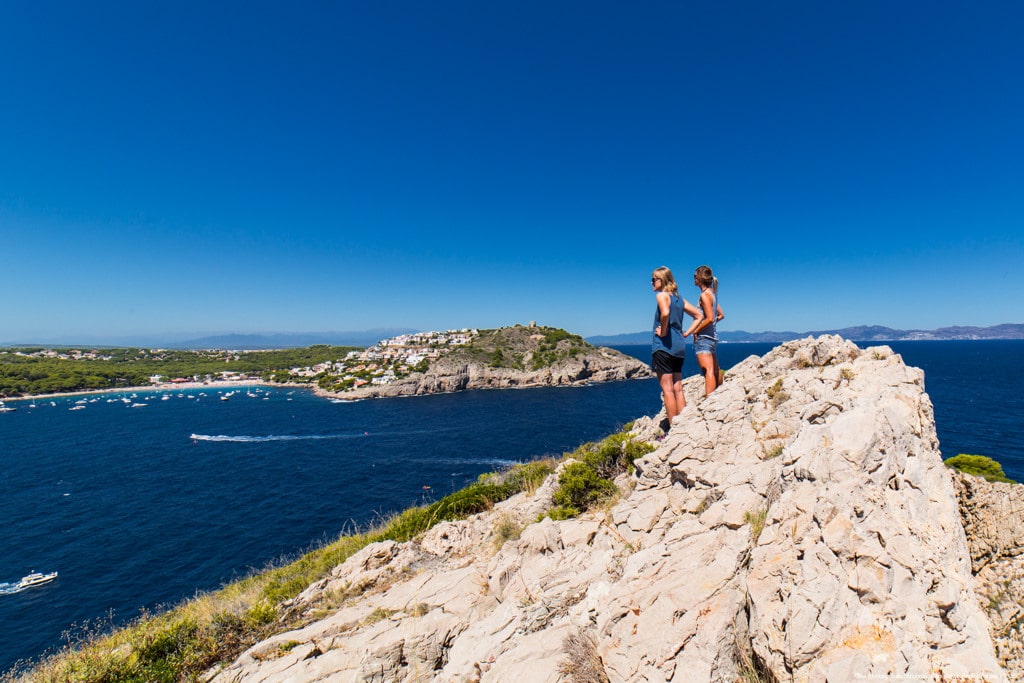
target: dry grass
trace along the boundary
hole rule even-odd
[[[495,549],[500,549],[508,540],[517,540],[520,536],[523,530],[523,525],[519,523],[516,519],[507,514],[502,514],[495,523],[493,529]]]
[[[790,398],[790,396],[783,388],[781,376],[766,390],[766,394],[771,403],[773,408],[777,408],[784,402]]]
[[[751,535],[752,539],[755,544],[764,528],[767,517],[767,507],[762,507],[757,509],[748,511],[744,513],[744,521],[751,525]]]
[[[597,643],[591,634],[582,629],[565,637],[563,642],[566,658],[559,667],[559,672],[564,675],[570,683],[609,683],[609,679],[597,649]]]

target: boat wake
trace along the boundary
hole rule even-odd
[[[263,436],[241,435],[206,435],[193,433],[188,437],[194,441],[248,443],[256,443],[284,441],[322,440],[339,439],[351,439],[366,436],[366,433],[354,434],[301,435],[271,435]]]
[[[476,458],[472,459],[440,458],[431,457],[422,459],[424,463],[456,466],[463,465],[481,465],[490,466],[500,470],[507,469],[523,463],[521,461],[498,458]],[[452,473],[451,476],[461,475],[463,473]],[[414,458],[413,460],[419,460]]]
[[[0,595],[19,593],[26,589],[37,586],[41,586],[50,583],[58,577],[57,571],[47,574],[32,572],[16,583],[12,583],[6,582],[0,583]]]

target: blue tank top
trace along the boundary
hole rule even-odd
[[[652,352],[663,351],[675,356],[681,357],[685,356],[685,340],[682,335],[683,307],[683,300],[676,294],[670,294],[669,329],[669,335],[661,338],[658,334],[661,324],[661,316],[660,309],[656,306],[654,321],[654,326],[652,346]]]
[[[717,311],[718,305],[717,296],[714,291],[709,289],[712,296],[711,313],[711,323],[698,332],[695,336],[701,338],[717,341]]]

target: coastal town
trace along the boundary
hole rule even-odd
[[[291,368],[287,371],[292,381],[311,381],[315,379],[319,388],[329,391],[340,392],[368,385],[387,385],[412,373],[425,371],[431,362],[453,348],[470,344],[479,334],[478,330],[466,328],[458,330],[435,331],[406,334],[380,341],[375,345],[360,351],[350,351],[342,360],[321,363],[313,366]]]
[[[369,385],[382,386],[428,368],[431,362],[453,349],[471,344],[479,335],[478,329],[464,328],[405,334],[383,340],[365,349],[346,347],[310,347],[309,352],[238,350],[208,350],[186,351],[163,349],[11,349],[4,352],[11,360],[32,361],[35,367],[47,366],[52,374],[66,373],[68,368],[78,368],[82,377],[36,391],[7,391],[8,396],[137,387],[148,386],[158,388],[258,383],[314,386],[328,392],[339,393]],[[34,375],[47,374],[32,369]],[[102,373],[107,379],[93,376]],[[0,389],[0,399],[6,393]]]

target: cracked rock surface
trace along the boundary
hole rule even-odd
[[[893,678],[1018,680],[1022,661],[1002,644],[1020,621],[1019,603],[1007,597],[1021,579],[1021,501],[1005,503],[1008,493],[950,472],[942,463],[924,376],[885,346],[862,350],[837,336],[785,343],[763,357],[751,357],[731,369],[722,387],[705,400],[700,377],[686,380],[687,406],[660,443],[659,415],[637,420],[633,433],[659,447],[636,462],[636,475],[620,478],[617,503],[570,521],[535,520],[551,504],[557,473],[534,493],[518,495],[464,521],[442,523],[414,541],[376,543],[362,550],[292,601],[291,610],[306,615],[305,625],[263,641],[211,676],[213,681],[599,681],[730,681],[755,674],[768,681],[845,681]],[[520,537],[498,544],[499,528],[521,527]],[[1005,515],[996,523],[978,522],[994,509]],[[961,518],[962,503],[969,498],[977,504]],[[1001,525],[1015,526],[1016,532],[999,535]]]

